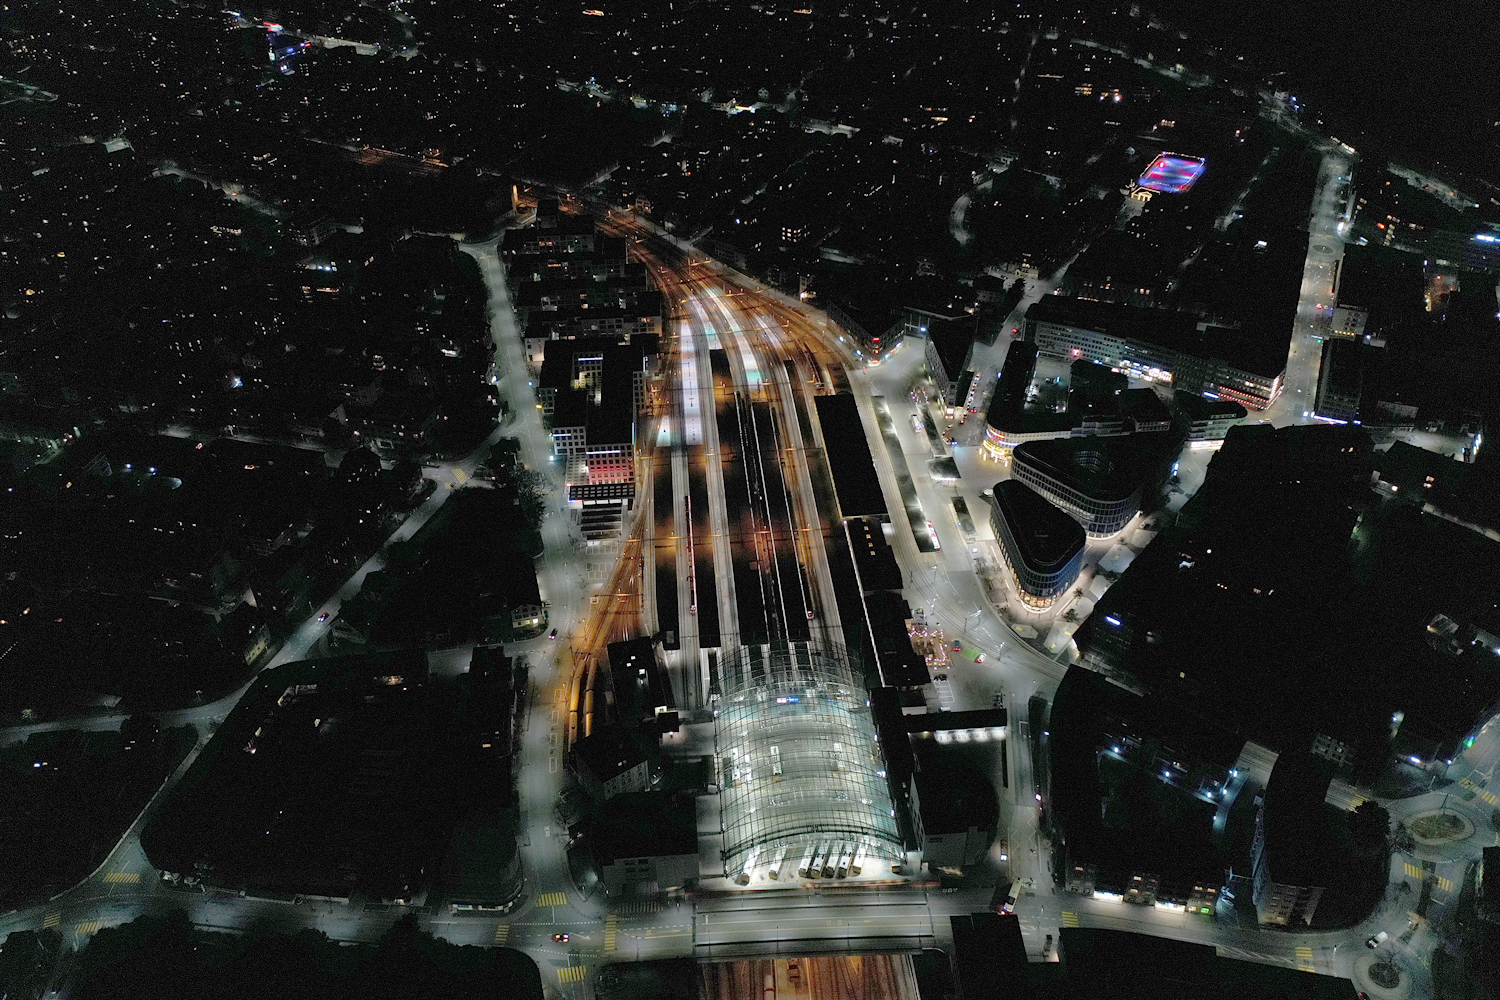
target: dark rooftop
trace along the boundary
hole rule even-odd
[[[827,448],[826,454],[833,480],[842,517],[876,517],[882,520],[890,519],[854,396],[846,394],[815,396],[815,404]]]
[[[692,798],[675,796],[665,792],[641,792],[615,796],[590,827],[591,850],[596,861],[603,867],[620,858],[655,857],[698,854],[696,816]]]
[[[861,586],[864,591],[889,590],[901,590],[904,584],[902,574],[890,547],[885,538],[880,522],[865,518],[849,518],[844,522],[853,554]]]
[[[1014,452],[1014,462],[1028,465],[1087,496],[1100,500],[1125,499],[1141,489],[1150,479],[1163,456],[1164,444],[1153,436],[1144,439],[1131,437],[1092,437],[1031,441],[1017,446]]]
[[[1241,370],[1269,377],[1285,371],[1292,330],[1232,329],[1212,326],[1200,331],[1195,317],[1189,314],[1048,295],[1032,306],[1027,316],[1028,322],[1048,322],[1061,324],[1170,349],[1204,359],[1220,359]]]
[[[1180,391],[1175,391],[1173,403],[1193,420],[1202,420],[1217,417],[1228,417],[1243,418],[1248,414],[1245,408],[1236,403],[1226,400],[1211,400],[1199,394]]]
[[[595,779],[602,783],[628,771],[642,763],[644,759],[635,731],[623,725],[606,725],[575,742],[570,751],[580,765],[586,768]]]
[[[1122,414],[1136,422],[1137,426],[1156,423],[1170,423],[1171,413],[1155,391],[1149,388],[1139,389],[1128,389],[1118,394],[1117,399]]]
[[[973,316],[964,315],[956,318],[929,320],[927,336],[931,341],[948,378],[954,379],[967,362],[974,344],[976,332],[976,322]]]
[[[1021,341],[1013,341],[1009,347],[986,414],[987,426],[997,429],[1016,429],[1025,407],[1027,389],[1035,373],[1037,354],[1035,345]]]
[[[997,483],[994,490],[994,502],[1009,526],[1028,568],[1038,573],[1051,573],[1067,564],[1086,545],[1086,536],[1081,524],[1024,484],[1014,479]]]

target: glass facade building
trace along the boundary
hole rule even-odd
[[[1023,603],[1038,610],[1048,607],[1076,581],[1080,571],[1086,540],[1085,532],[1079,523],[1022,483],[1011,480],[996,484],[991,515],[992,528],[1006,563],[1014,578]]]
[[[833,643],[817,641],[742,648],[721,659],[722,693],[715,717],[725,875],[743,884],[779,869],[779,880],[793,881],[813,853],[862,852],[868,859],[900,860],[902,849],[880,749],[863,687],[853,681],[844,650]]]

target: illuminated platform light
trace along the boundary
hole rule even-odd
[[[1141,175],[1137,182],[1139,187],[1153,192],[1174,194],[1187,192],[1206,169],[1206,161],[1200,158],[1161,152]]]

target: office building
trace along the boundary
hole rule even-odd
[[[593,857],[606,895],[615,899],[627,894],[648,897],[680,890],[697,882],[699,874],[699,857],[693,799],[660,792],[640,792],[612,798],[609,808],[601,812],[585,831],[584,843]]]
[[[1314,409],[1314,415],[1322,419],[1342,423],[1361,423],[1366,384],[1372,372],[1375,348],[1354,340],[1330,339],[1323,342]]]
[[[1012,476],[1076,519],[1091,538],[1105,538],[1119,533],[1141,510],[1142,498],[1150,498],[1165,480],[1179,441],[1176,437],[1163,435],[1147,444],[1121,438],[1091,437],[1026,442],[1014,450]]]
[[[983,449],[985,456],[992,459],[1007,458],[1015,443],[1010,436],[1020,430],[1029,386],[1035,374],[1037,351],[1035,345],[1021,341],[1014,341],[1009,347],[986,413],[986,433]]]
[[[1090,360],[1139,379],[1163,383],[1181,390],[1234,401],[1251,409],[1264,410],[1281,392],[1291,331],[1241,330],[1200,324],[1192,315],[1050,296],[1032,306],[1026,317],[1025,337],[1040,353],[1055,357]]]
[[[976,331],[974,318],[966,314],[952,319],[930,319],[926,326],[925,357],[929,374],[937,386],[944,403],[949,407],[960,403],[959,386],[972,358]]]
[[[1278,759],[1265,792],[1258,800],[1252,853],[1254,897],[1259,923],[1266,926],[1309,925],[1336,872],[1319,847],[1325,839],[1324,803],[1333,774],[1328,762],[1308,754],[1290,753]]]
[[[1174,404],[1180,415],[1180,428],[1189,442],[1210,442],[1223,440],[1231,427],[1235,426],[1248,415],[1246,409],[1238,404],[1227,400],[1210,400],[1199,394],[1176,391],[1174,395]]]
[[[622,724],[609,724],[575,742],[569,753],[568,765],[581,785],[595,801],[604,801],[626,793],[649,790],[650,784],[650,766],[644,755],[634,730]]]
[[[991,514],[992,529],[1024,604],[1037,609],[1048,608],[1073,585],[1079,575],[1086,539],[1081,525],[1038,493],[1013,479],[995,485]]]

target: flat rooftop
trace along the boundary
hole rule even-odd
[[[1027,323],[1053,323],[1176,351],[1198,358],[1221,360],[1237,369],[1266,377],[1273,377],[1284,372],[1290,347],[1291,325],[1279,331],[1249,325],[1240,329],[1211,326],[1199,331],[1197,318],[1186,313],[1048,295],[1033,305],[1027,315]]]
[[[994,502],[1021,551],[1020,555],[1029,569],[1040,574],[1053,572],[1065,566],[1086,544],[1086,533],[1078,522],[1021,482],[1014,480],[1007,480],[996,484],[994,491]]]
[[[1157,156],[1140,176],[1137,183],[1140,187],[1159,193],[1179,194],[1188,191],[1201,176],[1206,168],[1206,161],[1201,158],[1163,152]]]

